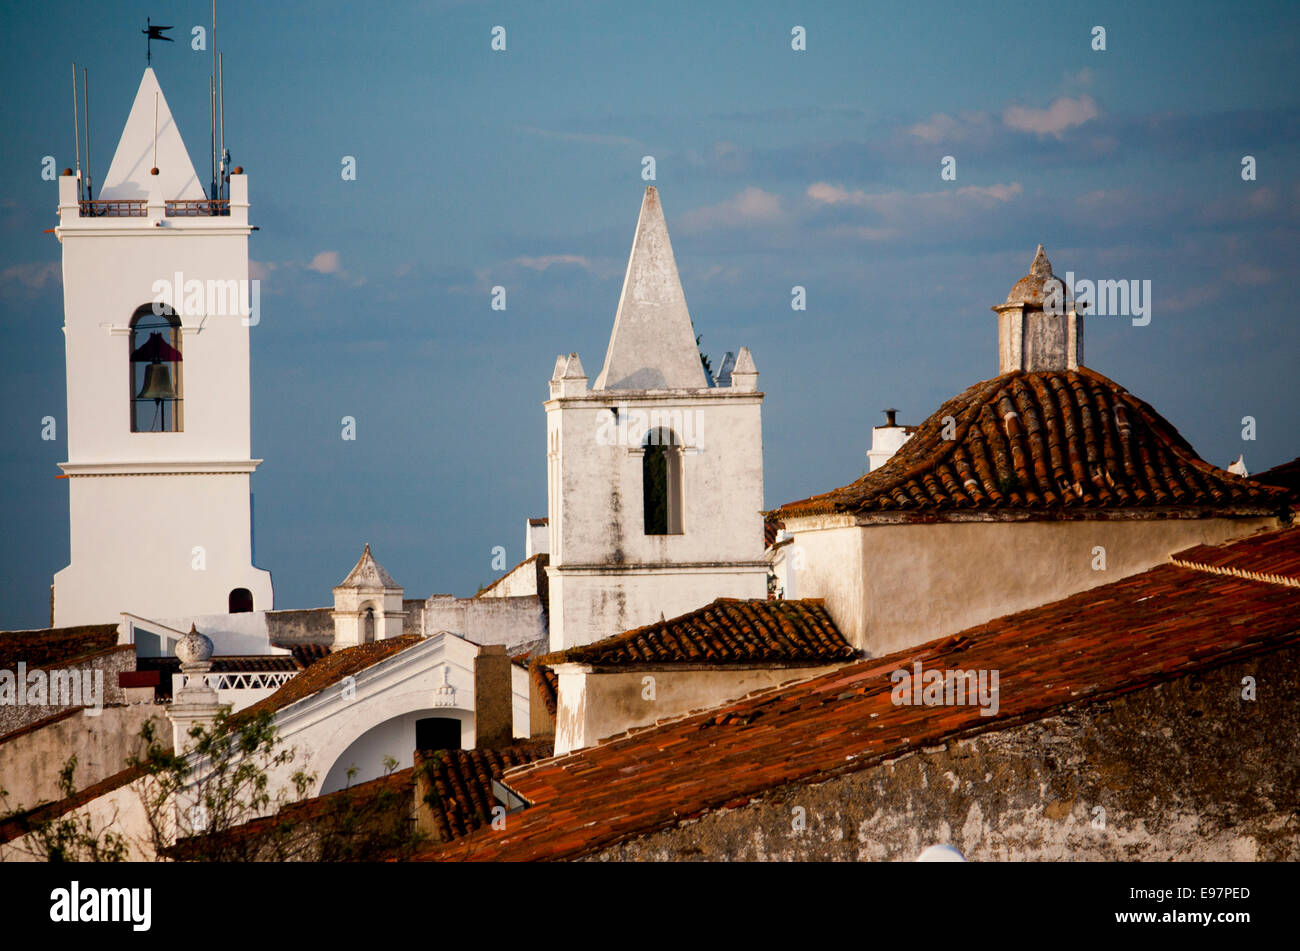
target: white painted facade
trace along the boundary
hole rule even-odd
[[[124,610],[152,618],[228,612],[233,589],[248,589],[255,611],[273,607],[271,574],[252,565],[250,476],[260,462],[250,457],[248,284],[234,302],[222,302],[231,286],[214,282],[214,298],[207,298],[208,282],[248,281],[248,184],[245,175],[231,175],[229,215],[189,217],[168,213],[168,200],[202,198],[194,171],[152,70],[147,69],[100,199],[145,199],[144,217],[81,215],[75,175],[60,178],[58,238],[62,245],[67,377],[67,461],[61,464],[69,485],[71,563],[54,578],[54,626],[115,622]],[[184,287],[192,281],[203,282],[193,308],[178,300],[182,432],[132,432],[131,320],[139,308],[161,298],[155,282],[175,282],[179,273]],[[152,177],[154,101],[159,111],[158,175]]]
[[[335,629],[332,649],[337,650],[375,641],[401,636],[406,613],[403,607],[403,589],[374,558],[367,542],[357,564],[341,584],[333,589],[334,609],[332,613]]]
[[[284,749],[295,750],[294,760],[271,777],[271,789],[290,788],[292,774],[300,768],[316,776],[308,795],[320,795],[348,785],[347,769],[355,767],[352,785],[384,776],[384,756],[392,756],[399,769],[411,766],[416,745],[415,722],[423,718],[446,718],[460,721],[462,747],[475,746],[475,661],[480,647],[453,634],[444,632],[427,637],[419,643],[275,712],[275,724]],[[512,675],[513,732],[516,737],[529,736],[527,679]]]
[[[763,548],[761,400],[753,358],[743,347],[724,385],[711,386],[703,368],[655,187],[646,190],[604,368],[592,387],[576,353],[557,359],[547,403],[550,647],[553,651],[587,643],[647,623],[693,610],[719,597],[764,598],[767,567]],[[643,466],[647,430],[673,433],[673,444],[665,446],[669,475],[667,534],[647,534],[643,498]]]

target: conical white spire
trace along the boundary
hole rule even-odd
[[[153,70],[147,67],[108,172],[96,197],[103,199],[148,199],[153,183],[150,173],[155,164],[154,142],[155,92],[157,104],[157,182],[165,200],[205,198],[204,192]]]
[[[655,186],[648,186],[645,193],[604,366],[592,389],[663,389],[704,388],[708,386],[672,250],[666,223]]]

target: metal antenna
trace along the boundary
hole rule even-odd
[[[215,121],[215,91],[214,80],[210,76],[210,187],[209,194],[211,198],[215,200],[217,196],[216,190]]]
[[[224,82],[223,59],[222,54],[218,53],[219,130],[219,191],[218,198],[225,194],[227,188],[226,177],[226,153],[224,143]]]
[[[211,176],[210,195],[214,201],[220,197],[217,166],[216,117],[216,34],[217,30],[216,21],[216,0],[212,0],[211,8],[212,24],[210,40],[211,46],[210,91],[210,160]]]
[[[92,187],[92,170],[89,137],[89,110],[88,87],[88,76],[87,69],[83,66],[83,104],[84,116],[86,155],[86,200],[93,200]]]
[[[77,146],[77,195],[78,199],[82,198],[81,181],[81,115],[78,111],[77,98],[77,65],[74,61],[73,68],[73,139]]]

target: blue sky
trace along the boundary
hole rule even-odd
[[[1085,362],[1156,406],[1209,461],[1224,466],[1242,452],[1255,472],[1300,454],[1293,284],[1300,224],[1300,7],[1290,3],[912,3],[884,10],[860,3],[223,3],[219,8],[218,39],[226,58],[226,142],[249,176],[264,318],[253,332],[253,432],[256,562],[273,573],[277,607],[323,606],[366,542],[411,596],[470,592],[493,578],[492,547],[521,558],[524,518],[545,513],[544,396],[556,353],[577,350],[593,378],[602,363],[643,188],[641,156],[652,155],[688,303],[706,354],[751,347],[764,391],[765,504],[776,505],[853,481],[885,405],[917,423],[951,395],[998,372],[993,306],[1025,271],[1039,241],[1061,274],[1152,281],[1151,324],[1098,316],[1087,323]],[[144,67],[143,20],[175,24],[176,44],[155,44],[154,66],[197,166],[206,152],[208,59],[185,43],[191,25],[208,22],[207,2],[47,3],[5,10],[0,104],[0,294],[3,409],[0,628],[39,626],[48,620],[48,583],[68,559],[67,486],[54,478],[67,446],[40,440],[40,418],[65,414],[59,244],[50,234],[57,186],[39,177],[43,155],[71,166],[70,62],[90,68],[94,176],[102,181]],[[490,287],[507,287],[507,311],[490,310]],[[340,179],[341,156],[357,157],[357,181]],[[942,156],[957,158],[957,181],[940,181]],[[791,311],[790,288],[807,288],[808,310]],[[1241,181],[1242,156],[1256,156],[1258,180]],[[357,418],[357,441],[340,440],[342,416]],[[506,27],[507,51],[489,50],[493,26]],[[790,49],[792,26],[807,29],[807,51]],[[1241,441],[1244,415],[1257,418],[1257,440]],[[1093,26],[1106,27],[1106,51],[1091,49]]]

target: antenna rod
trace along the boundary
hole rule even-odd
[[[216,191],[215,117],[215,88],[213,78],[210,76],[210,185],[209,196],[213,199],[217,198]]]
[[[86,200],[92,200],[92,171],[89,138],[89,110],[88,87],[88,70],[83,66],[83,101],[86,154]]]
[[[75,61],[72,66],[74,103],[74,136],[76,155],[76,168],[78,183],[78,191],[79,199],[83,198],[82,193],[80,155],[80,141],[81,137],[78,99],[77,95],[76,72]]]
[[[212,0],[212,28],[210,40],[211,44],[210,91],[210,156],[211,178],[210,196],[214,201],[220,197],[218,175],[216,130],[217,126],[216,107],[216,0]]]
[[[218,53],[218,80],[219,102],[219,125],[220,187],[221,193],[225,194],[228,187],[226,179],[227,156],[224,144],[224,73],[223,54]]]

